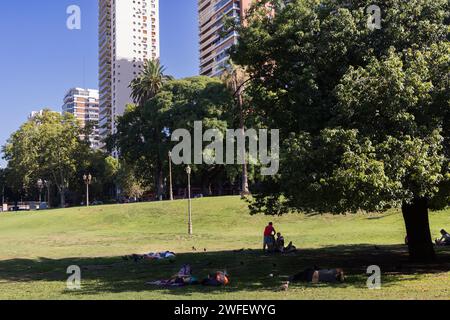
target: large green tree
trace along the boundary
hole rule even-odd
[[[232,96],[224,84],[218,79],[213,79],[206,77],[193,77],[184,79],[168,81],[161,89],[158,94],[141,107],[130,105],[126,112],[118,121],[118,131],[114,138],[116,145],[124,161],[135,169],[136,175],[146,181],[148,185],[153,185],[158,197],[165,195],[164,182],[167,170],[168,154],[176,143],[171,141],[171,134],[178,129],[188,129],[193,135],[194,121],[203,121],[204,130],[212,128],[225,131],[232,118],[229,110],[233,103]],[[215,179],[220,180],[224,174],[224,166],[193,165],[193,172],[202,177],[201,182],[207,191]],[[184,168],[174,167],[175,180],[179,177],[185,177]]]
[[[410,256],[413,260],[431,260],[435,257],[428,220],[428,210],[430,203],[445,205],[449,203],[449,132],[450,100],[449,75],[450,71],[449,18],[449,4],[447,0],[386,0],[377,2],[381,10],[381,29],[368,28],[368,9],[373,1],[359,0],[293,0],[281,6],[282,1],[262,0],[250,10],[246,25],[239,28],[241,39],[231,56],[238,63],[246,67],[253,79],[248,89],[256,111],[269,127],[281,129],[281,168],[279,174],[268,179],[258,192],[251,207],[255,213],[263,211],[269,214],[282,214],[293,210],[342,213],[360,210],[381,211],[401,205],[407,231]]]
[[[170,82],[162,93],[157,98],[157,102],[155,105],[158,109],[164,111],[163,121],[168,133],[171,134],[178,129],[185,129],[189,131],[192,138],[191,153],[193,155],[198,154],[199,150],[195,150],[194,142],[195,130],[195,122],[201,121],[203,132],[210,129],[215,130],[225,136],[226,129],[234,127],[235,112],[232,94],[223,83],[220,79],[205,77],[194,77]],[[212,163],[213,157],[220,156],[212,150],[203,152],[203,164],[194,163],[191,165],[194,175],[194,183],[202,187],[202,193],[206,195],[211,195],[213,187],[217,188],[219,192],[224,182],[229,181],[236,175],[238,166],[226,166],[222,163]],[[201,146],[202,150],[207,150],[207,146],[217,141],[211,137],[211,141],[203,142]],[[184,167],[177,171],[178,176],[185,177]],[[171,142],[171,149],[175,143]],[[199,137],[202,141],[203,136]]]
[[[119,117],[117,121],[117,131],[113,138],[113,147],[119,150],[121,159],[126,165],[128,172],[133,172],[134,177],[145,182],[144,185],[156,193],[158,200],[163,196],[164,183],[163,166],[166,158],[165,151],[168,147],[166,145],[167,139],[160,124],[158,115],[149,113],[147,106],[149,101],[144,106],[128,105],[123,116]]]
[[[165,74],[165,68],[160,63],[159,59],[154,60],[146,60],[143,66],[143,70],[130,84],[131,91],[131,96],[139,108],[137,110],[133,105],[128,106],[128,114],[121,119],[122,125],[120,129],[123,133],[118,135],[119,136],[124,137],[123,132],[129,130],[129,133],[132,137],[135,130],[131,128],[126,128],[127,125],[135,121],[145,113],[144,106],[160,92],[165,83],[173,79],[173,77]],[[157,172],[155,177],[156,181],[156,186],[158,198],[161,199],[163,191],[163,162],[164,157],[157,151],[155,161],[147,166],[144,165],[145,168],[152,166],[153,170]],[[158,141],[160,137],[160,133],[156,127],[147,127],[150,131],[146,136],[151,135],[154,141]],[[127,165],[129,170],[133,170],[132,166]],[[138,130],[140,130],[144,127],[139,126]],[[140,170],[137,166],[135,170]],[[156,125],[155,121],[152,125]],[[124,126],[123,124],[129,122]]]
[[[21,126],[19,130],[12,134],[3,149],[4,157],[8,162],[9,174],[14,177],[17,191],[23,188],[34,188],[38,179],[45,179],[57,187],[60,197],[60,204],[63,208],[66,203],[66,195],[70,182],[76,180],[77,168],[82,167],[90,150],[88,142],[84,141],[80,138],[84,132],[77,119],[67,113],[63,115],[46,109],[42,114],[35,116]]]

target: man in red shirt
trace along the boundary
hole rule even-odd
[[[276,233],[275,228],[274,230],[273,224],[271,221],[266,227],[264,231],[264,236],[263,251],[267,250],[266,249],[266,247],[270,250],[274,249],[273,248],[274,242],[274,237]]]

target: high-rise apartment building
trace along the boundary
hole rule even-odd
[[[228,16],[243,21],[247,10],[250,6],[252,0],[199,0],[200,47],[200,74],[208,76],[219,76],[223,71],[223,69],[229,57],[228,52],[231,46],[237,43],[239,35],[235,32],[231,32],[224,36],[222,36],[224,17]]]
[[[64,98],[64,103],[62,107],[62,113],[71,113],[79,120],[82,127],[85,127],[89,123],[92,127],[92,132],[88,137],[91,147],[95,149],[100,147],[99,129],[98,125],[99,121],[99,94],[98,90],[77,88],[71,88],[66,94]],[[83,136],[82,139],[87,138]]]
[[[159,58],[160,54],[159,25],[159,0],[99,0],[99,81],[100,103],[100,119],[99,123],[101,140],[105,138],[110,134],[115,132],[115,119],[124,113],[126,105],[133,102],[130,97],[131,91],[129,87],[130,82],[141,72],[144,61],[149,59],[153,60]]]

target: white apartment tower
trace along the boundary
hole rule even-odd
[[[101,140],[105,138],[110,134],[115,132],[115,119],[124,113],[126,105],[133,102],[130,97],[131,91],[129,87],[130,82],[141,72],[144,61],[150,59],[158,59],[160,55],[159,22],[159,0],[99,0],[99,82],[100,104],[100,119],[99,123]]]

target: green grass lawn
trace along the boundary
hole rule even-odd
[[[235,197],[197,199],[193,203],[195,236],[187,237],[187,203],[183,201],[77,208],[40,212],[0,214],[0,299],[340,299],[450,299],[450,249],[438,248],[439,262],[428,266],[407,264],[407,248],[403,245],[404,229],[401,215],[394,211],[384,214],[336,216],[327,215],[307,216],[295,214],[277,218],[249,215],[245,202]],[[179,288],[162,288],[146,285],[146,282],[170,277],[185,263],[191,263],[195,275],[201,278],[214,271],[227,270],[231,277],[231,286],[224,288],[205,288],[198,286]],[[337,285],[294,284],[285,293],[276,290],[291,274],[316,265],[324,268],[343,267],[348,276],[346,283]],[[277,229],[284,233],[286,240],[294,242],[300,250],[294,255],[263,255],[262,250],[262,230],[269,220],[273,220]],[[178,254],[175,262],[161,261],[136,263],[122,260],[122,255],[166,250],[174,251]],[[71,265],[79,265],[82,270],[82,290],[69,292],[66,287],[66,268]],[[379,265],[382,270],[382,290],[369,290],[366,286],[366,270],[369,265]],[[438,237],[440,228],[450,228],[450,210],[430,214],[433,237]],[[240,249],[246,249],[241,252],[233,252]]]

